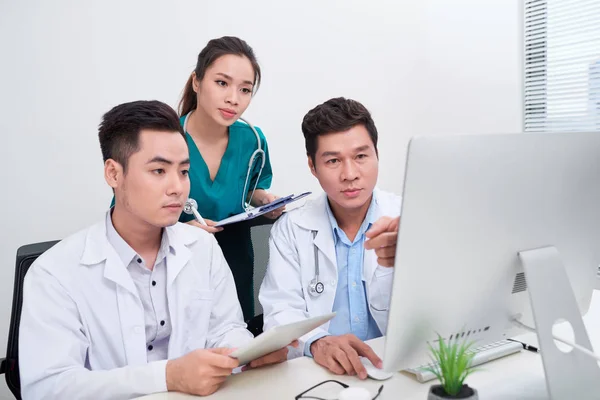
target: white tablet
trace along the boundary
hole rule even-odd
[[[239,365],[243,365],[248,363],[253,360],[280,349],[309,332],[329,321],[335,316],[335,312],[285,325],[281,325],[262,333],[244,346],[239,348],[229,355],[239,360]]]

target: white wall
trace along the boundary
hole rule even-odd
[[[174,107],[199,51],[210,38],[234,34],[247,40],[255,49],[264,72],[264,82],[246,116],[267,133],[275,172],[273,191],[279,194],[302,190],[318,190],[318,185],[307,170],[300,125],[303,115],[315,105],[333,96],[348,96],[363,102],[372,112],[380,133],[380,187],[400,193],[404,168],[404,154],[409,138],[415,134],[521,132],[521,70],[520,1],[516,0],[375,0],[282,2],[265,0],[220,2],[192,1],[105,0],[101,2],[24,0],[0,2],[0,132],[2,136],[1,157],[0,236],[0,355],[7,337],[12,291],[15,252],[20,245],[63,237],[100,219],[112,196],[102,177],[102,163],[97,138],[97,126],[102,113],[118,103],[140,99],[161,99]],[[9,394],[6,388],[0,388],[0,398]]]

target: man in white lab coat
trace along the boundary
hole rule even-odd
[[[304,118],[302,125],[310,171],[318,180],[325,193],[315,200],[283,216],[272,228],[270,240],[270,260],[259,298],[264,310],[264,329],[335,311],[336,315],[332,321],[302,337],[298,351],[289,354],[312,356],[316,362],[335,373],[357,375],[362,379],[366,378],[366,371],[359,358],[364,356],[381,369],[381,360],[364,341],[381,336],[386,330],[392,283],[394,261],[401,203],[398,196],[375,189],[378,173],[377,130],[369,112],[362,104],[349,99],[334,98],[312,109]]]
[[[166,390],[202,395],[213,393],[239,363],[228,355],[232,350],[251,340],[253,335],[246,330],[232,275],[214,237],[202,229],[177,222],[190,189],[188,176],[189,162],[187,142],[175,110],[155,100],[121,104],[105,114],[99,129],[99,138],[104,160],[105,181],[114,189],[115,205],[101,222],[60,242],[37,259],[25,277],[19,341],[21,387],[23,399],[125,399]],[[249,368],[285,360],[288,352],[285,348],[250,363]]]

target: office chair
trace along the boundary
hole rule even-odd
[[[20,380],[18,362],[18,348],[19,326],[22,308],[23,288],[23,284],[25,276],[29,268],[36,259],[59,241],[44,242],[31,244],[20,247],[17,251],[11,316],[9,328],[9,333],[6,354],[6,358],[0,359],[0,374],[5,374],[6,382],[8,387],[17,400],[21,400],[20,387]]]
[[[265,275],[269,257],[269,237],[271,229],[275,220],[269,219],[265,217],[259,217],[253,223],[251,228],[252,244],[254,252],[254,266],[253,270],[254,290],[255,316],[246,322],[247,328],[255,337],[263,332],[263,317],[262,308],[258,299],[258,295],[260,287]]]

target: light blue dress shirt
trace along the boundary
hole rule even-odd
[[[332,311],[337,313],[330,323],[328,331],[330,335],[353,334],[363,341],[379,337],[381,333],[369,310],[365,286],[363,278],[365,232],[372,226],[375,200],[373,198],[364,220],[352,243],[345,233],[339,226],[327,202],[327,212],[332,228],[336,254],[338,277],[337,288]],[[316,340],[327,335],[319,333],[306,342],[304,351],[305,355],[312,356],[310,345]]]

